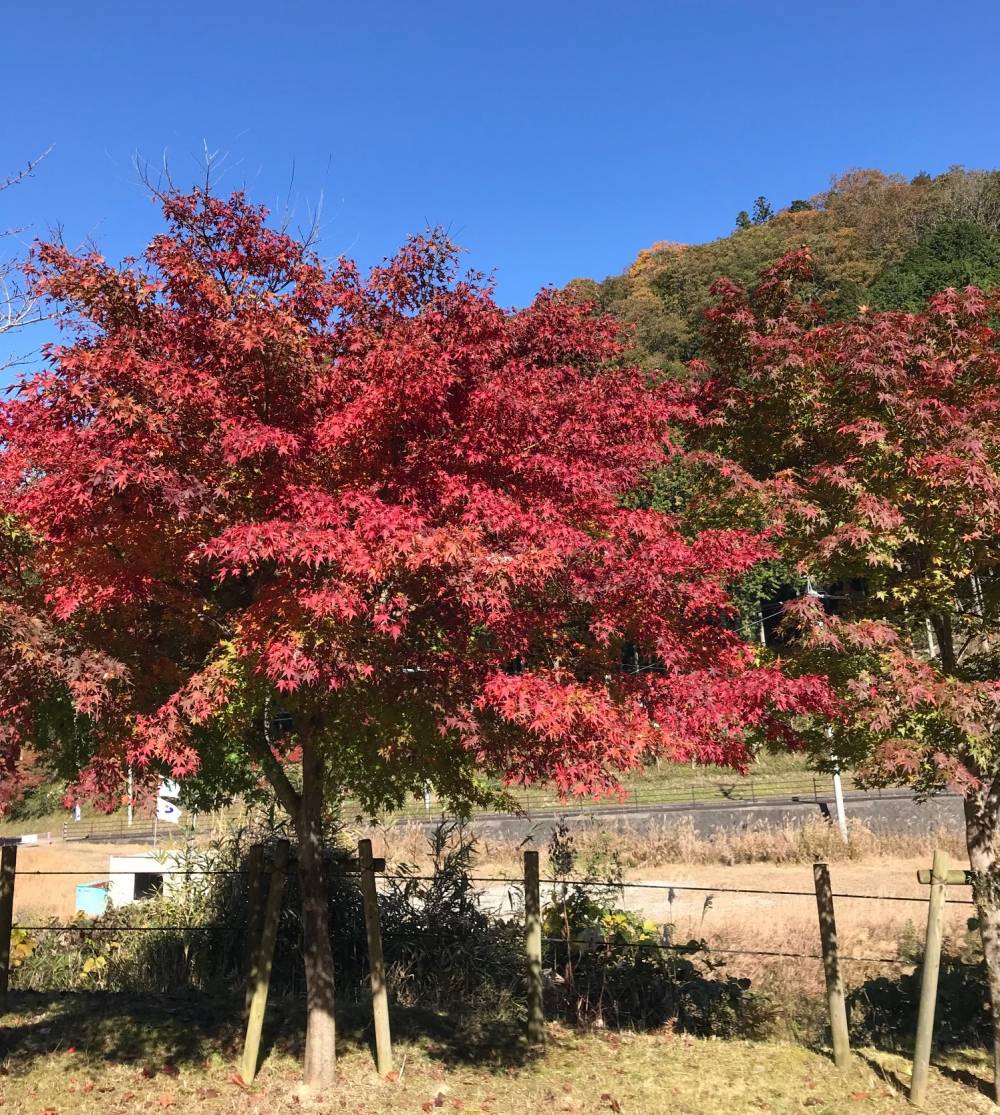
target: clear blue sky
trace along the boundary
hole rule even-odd
[[[136,155],[156,166],[166,156],[179,185],[199,177],[202,147],[228,153],[220,187],[244,185],[254,197],[307,221],[310,207],[323,201],[322,250],[372,263],[393,249],[407,233],[440,222],[470,249],[469,264],[496,272],[501,300],[520,305],[541,286],[620,272],[641,248],[661,238],[694,243],[729,233],[735,213],[763,193],[778,207],[824,188],[832,174],[863,165],[906,173],[1000,165],[1000,9],[995,0],[809,3],[657,0],[592,0],[483,3],[478,0],[271,0],[144,3],[133,0],[39,0],[5,6],[2,27],[5,88],[0,168],[12,170],[52,143],[54,150],[32,181],[0,196],[0,227],[27,223],[37,235],[58,224],[72,245],[93,239],[110,259],[141,250],[158,220],[132,165]],[[18,339],[18,350],[34,347],[37,335]]]

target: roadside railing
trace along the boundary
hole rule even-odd
[[[486,808],[474,810],[473,816],[488,818],[574,813],[635,813],[662,807],[681,810],[686,806],[693,809],[715,806],[810,802],[820,804],[833,799],[832,779],[817,772],[798,775],[742,778],[713,777],[674,784],[656,784],[633,787],[620,797],[561,799],[556,792],[543,788],[509,788],[505,793],[512,807],[507,810]],[[97,842],[148,843],[180,833],[194,835],[212,821],[192,813],[190,823],[180,827],[164,824],[149,816],[134,816],[131,825],[124,813],[105,817],[89,817],[76,822],[69,816],[51,838],[65,841],[90,840]],[[383,814],[381,820],[439,821],[444,813],[441,802],[429,797],[411,799],[398,809]],[[879,798],[894,791],[860,788],[850,774],[842,775],[843,787],[849,799]],[[342,815],[347,818],[366,814],[359,802],[348,799],[342,805]],[[218,819],[237,816],[238,809],[214,816]]]

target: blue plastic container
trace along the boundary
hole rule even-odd
[[[109,901],[109,880],[103,880],[77,885],[75,890],[76,900],[76,913],[93,917],[100,916],[105,912]]]

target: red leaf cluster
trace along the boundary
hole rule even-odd
[[[416,239],[365,278],[347,260],[328,268],[295,238],[268,228],[265,213],[238,194],[225,201],[199,192],[164,198],[167,231],[152,242],[142,264],[115,268],[98,257],[43,244],[34,264],[38,292],[58,303],[69,338],[2,408],[0,491],[8,512],[33,532],[45,622],[71,629],[79,646],[113,659],[129,677],[128,710],[91,755],[90,788],[111,781],[115,762],[145,763],[184,777],[200,765],[199,727],[233,711],[253,687],[278,694],[291,710],[321,718],[338,744],[425,778],[449,747],[516,782],[552,777],[566,793],[601,792],[651,751],[742,766],[748,732],[782,732],[789,712],[830,704],[822,683],[760,668],[732,627],[726,586],[770,552],[757,535],[716,530],[689,541],[665,515],[624,509],[621,496],[670,453],[668,429],[679,404],[620,363],[615,324],[548,292],[519,312],[499,308],[487,283],[457,274],[455,248],[439,233]],[[623,647],[638,646],[648,667],[622,670]],[[81,693],[77,703],[100,721],[97,698]]]
[[[871,312],[862,307],[853,320],[824,322],[820,310],[796,293],[813,276],[810,256],[805,250],[783,257],[751,292],[724,281],[716,285],[717,305],[707,313],[708,358],[691,365],[690,375],[673,393],[701,463],[710,460],[736,500],[750,502],[779,528],[781,556],[820,585],[861,586],[840,617],[817,615],[815,599],[786,605],[787,623],[805,637],[799,647],[821,662],[847,698],[855,726],[867,733],[856,752],[904,779],[926,779],[929,771],[962,790],[995,771],[1000,698],[995,651],[997,616],[995,587],[1000,554],[1000,291],[948,290],[932,297],[923,313]],[[930,648],[938,661],[927,661],[926,629],[939,628]]]

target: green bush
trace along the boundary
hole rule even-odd
[[[12,822],[19,822],[51,817],[60,813],[65,813],[64,797],[67,784],[63,781],[48,781],[28,790],[22,798],[12,804],[4,820]]]
[[[276,839],[280,833],[241,830],[203,850],[188,848],[177,867],[191,871],[178,891],[110,910],[94,921],[81,917],[68,927],[16,932],[12,984],[16,989],[48,992],[81,990],[228,995],[241,992],[247,977],[248,849],[254,841]],[[726,977],[700,940],[673,946],[669,926],[657,926],[620,907],[620,871],[614,851],[599,847],[584,864],[591,875],[581,883],[558,882],[543,916],[550,1016],[574,1023],[599,1023],[642,1028],[671,1024],[691,1033],[722,1036],[753,1031],[761,1019],[762,1001],[749,993],[749,981]],[[381,882],[380,911],[388,984],[394,1002],[431,1009],[486,1014],[493,1020],[513,1020],[523,1016],[526,972],[521,918],[500,918],[483,909],[471,874],[476,846],[461,827],[447,823],[431,833],[431,870],[423,875],[403,865]],[[363,906],[356,878],[344,872],[348,849],[338,846],[334,830],[327,865],[331,890],[330,917],[339,995],[343,1001],[364,1001],[370,993]],[[300,896],[295,870],[287,876],[271,980],[274,995],[304,992]],[[563,831],[553,854],[565,877],[578,869],[571,838]]]
[[[51,928],[30,931],[17,929],[25,957],[13,968],[12,985],[17,989],[35,991],[99,990],[165,993],[180,991],[220,991],[232,987],[234,978],[245,980],[247,876],[241,872],[249,842],[246,833],[235,833],[205,849],[188,848],[180,855],[177,869],[191,872],[176,892],[108,910],[98,918],[77,917],[65,928],[52,921]]]
[[[551,899],[543,911],[544,965],[550,975],[550,1009],[570,1022],[647,1029],[668,1025],[701,1036],[748,1036],[761,1031],[770,1013],[764,1000],[750,992],[750,981],[725,976],[721,962],[713,961],[704,940],[674,943],[672,925],[659,926],[620,906],[622,873],[617,853],[603,847],[581,859],[569,829],[563,823],[553,833],[548,856],[555,872]]]
[[[98,990],[163,993],[192,992],[227,993],[244,985],[247,974],[248,878],[244,871],[249,845],[263,837],[271,841],[282,834],[240,830],[203,851],[190,848],[180,857],[178,870],[190,869],[191,874],[177,892],[109,910],[97,919],[78,918],[68,926],[16,931],[20,958],[15,965],[11,983],[16,989],[36,991]],[[444,826],[432,835],[433,869],[426,878],[405,867],[385,880],[380,906],[389,989],[396,1001],[433,1007],[484,1002],[518,1012],[523,978],[523,945],[520,925],[492,918],[480,909],[469,873],[474,847],[454,826]],[[339,994],[346,1000],[363,999],[368,993],[367,946],[362,901],[356,878],[343,872],[350,852],[337,844],[335,831],[326,862],[331,894],[330,918]],[[286,880],[271,982],[275,994],[298,994],[304,990],[300,890],[294,869]]]
[[[935,1020],[935,1044],[941,1048],[988,1047],[992,1042],[992,1026],[985,968],[973,921],[963,947],[944,950],[941,959]],[[882,975],[867,980],[848,996],[848,1007],[852,1036],[857,1042],[884,1048],[910,1048],[915,1038],[923,968],[915,933],[907,932],[901,942],[900,954],[916,963],[914,971],[889,977]]]

